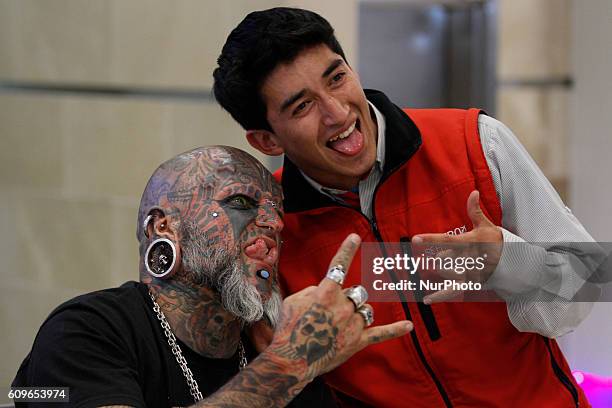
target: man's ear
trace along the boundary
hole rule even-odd
[[[147,237],[153,237],[154,235],[162,238],[166,238],[178,244],[179,238],[171,216],[166,215],[163,209],[158,207],[153,209],[149,213],[150,217],[147,217],[144,227]]]
[[[156,235],[163,238],[167,238],[174,242],[178,245],[179,239],[178,234],[172,221],[171,217],[163,216],[163,217],[156,219],[154,223],[154,227]]]
[[[143,225],[145,234],[150,241],[143,258],[141,259],[147,272],[155,278],[163,280],[169,279],[173,277],[177,271],[181,270],[182,265],[181,252],[178,234],[176,230],[176,222],[173,222],[172,216],[165,213],[163,209],[158,207],[151,210],[145,220]],[[150,277],[145,277],[141,275],[143,282],[149,281]]]
[[[273,133],[269,131],[265,130],[248,130],[246,133],[247,140],[252,147],[264,154],[272,156],[276,156],[280,155],[284,153],[284,149],[279,145],[277,136]]]

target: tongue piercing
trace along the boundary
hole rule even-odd
[[[270,275],[270,274],[267,270],[261,269],[256,272],[256,275],[261,278],[266,280],[269,279]]]

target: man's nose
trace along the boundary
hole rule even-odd
[[[275,232],[279,232],[283,229],[284,225],[279,213],[276,211],[275,207],[270,208],[266,207],[260,207],[258,213],[256,220],[256,225],[262,227],[271,229]]]
[[[323,119],[323,123],[327,126],[331,126],[345,123],[349,110],[348,105],[336,97],[332,95],[328,95],[322,98],[320,103],[321,107],[321,112]]]

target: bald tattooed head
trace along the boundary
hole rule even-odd
[[[182,258],[182,267],[172,279],[178,279],[195,287],[208,287],[218,294],[220,301],[225,309],[247,323],[255,322],[266,316],[273,325],[278,319],[281,302],[277,280],[278,253],[282,223],[282,197],[280,187],[265,168],[255,158],[240,150],[229,147],[214,146],[195,149],[180,155],[164,163],[154,172],[143,194],[139,210],[137,236],[140,243],[141,263],[146,249],[155,236],[149,237],[145,235],[142,223],[149,214],[162,214],[170,219],[170,227],[177,232]],[[141,264],[141,278],[142,282],[153,281],[161,286],[164,282],[149,276]],[[261,279],[263,269],[269,273],[269,279]]]

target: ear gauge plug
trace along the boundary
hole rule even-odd
[[[265,280],[269,279],[270,275],[270,274],[267,270],[261,269],[256,272],[256,275],[260,278]]]

